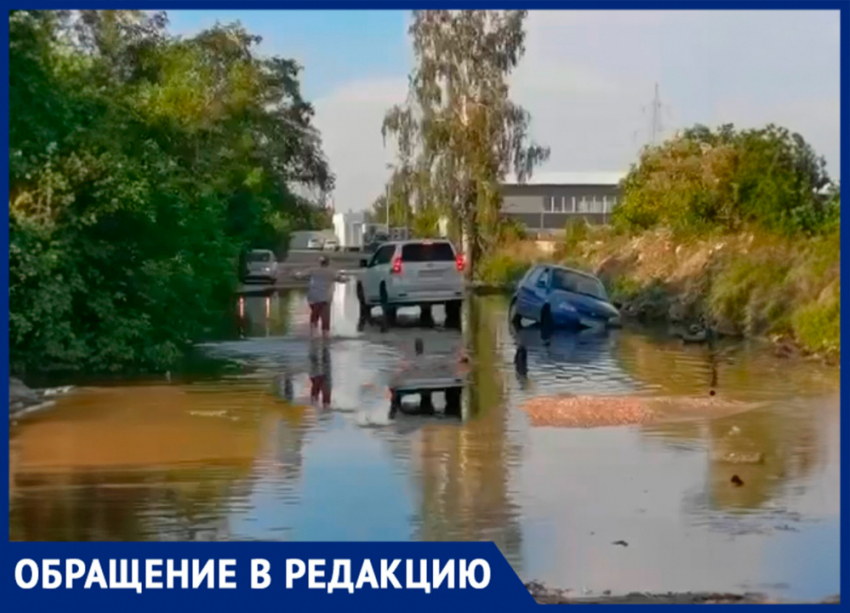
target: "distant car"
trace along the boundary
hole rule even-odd
[[[245,269],[243,272],[243,280],[247,282],[260,280],[271,283],[275,283],[277,279],[278,267],[274,253],[269,250],[252,250],[246,255],[245,264]]]
[[[523,320],[531,320],[547,330],[554,328],[569,328],[576,329],[614,326],[619,325],[619,311],[610,301],[602,283],[593,275],[562,266],[541,264],[532,267],[521,280],[510,304],[509,315],[512,324],[517,327],[521,327]]]
[[[380,246],[371,258],[361,260],[360,264],[364,270],[356,287],[362,314],[368,314],[373,306],[381,305],[386,322],[394,323],[397,308],[404,306],[419,306],[425,311],[438,304],[445,305],[447,323],[454,325],[459,322],[464,292],[464,258],[456,253],[452,244],[445,240],[414,240],[386,243]]]
[[[335,238],[333,239],[324,240],[323,249],[327,251],[337,251],[339,248],[339,243]]]
[[[307,243],[307,249],[316,250],[321,250],[323,247],[323,241],[318,238],[310,238]]]

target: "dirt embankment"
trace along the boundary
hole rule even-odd
[[[840,354],[840,235],[790,239],[753,231],[730,234],[713,233],[678,235],[666,228],[634,235],[622,233],[608,227],[585,227],[580,233],[559,243],[553,254],[545,253],[528,241],[506,246],[481,265],[483,278],[491,285],[515,281],[532,262],[555,261],[594,272],[603,280],[613,301],[619,304],[624,318],[647,323],[668,323],[671,333],[688,342],[705,342],[720,336],[766,337],[775,341],[779,357],[788,357],[796,353],[817,354],[836,362]]]
[[[621,303],[624,315],[644,322],[665,321],[671,325],[671,331],[687,341],[700,342],[719,336],[762,336],[775,341],[779,357],[787,357],[799,350],[836,360],[840,353],[840,248],[838,235],[794,240],[752,232],[718,235],[676,236],[669,230],[659,230],[632,237],[620,236],[608,232],[604,241],[590,238],[575,246],[574,255],[599,275],[611,290],[612,297]]]

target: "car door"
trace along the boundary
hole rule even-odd
[[[529,319],[533,318],[532,308],[534,291],[534,286],[541,271],[541,267],[533,267],[519,283],[517,295],[517,313],[522,317]]]
[[[369,302],[378,302],[380,298],[380,285],[389,273],[390,261],[395,250],[395,245],[384,245],[378,249],[367,267],[365,276],[366,282],[364,289]]]
[[[529,309],[530,313],[529,318],[533,319],[539,322],[543,307],[546,303],[548,299],[549,287],[549,283],[551,272],[548,267],[543,267],[535,280],[529,295],[530,304]]]

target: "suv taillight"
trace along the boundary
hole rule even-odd
[[[462,254],[458,254],[456,258],[456,265],[457,269],[459,272],[463,272],[465,265],[465,260],[463,255]]]
[[[401,257],[397,256],[392,260],[392,264],[391,273],[394,274],[402,274],[402,262]]]

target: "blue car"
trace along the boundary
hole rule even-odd
[[[610,302],[602,284],[595,276],[562,266],[543,264],[532,266],[521,280],[510,304],[509,316],[513,325],[520,328],[523,320],[530,320],[540,325],[542,329],[563,328],[576,329],[614,326],[619,325],[620,315],[616,307]]]

